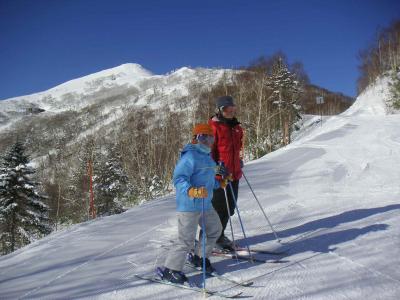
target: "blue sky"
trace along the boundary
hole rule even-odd
[[[325,88],[355,97],[358,72],[357,53],[373,41],[377,28],[387,27],[394,19],[400,18],[400,1],[378,0],[329,0],[219,1],[183,1],[167,0],[163,1],[81,0],[26,1],[14,0],[0,0],[0,99],[42,91],[69,80],[128,62],[138,63],[155,74],[162,74],[183,66],[201,67],[236,67],[245,65],[262,55],[268,56],[279,50],[286,53],[290,62],[301,61],[312,82]]]

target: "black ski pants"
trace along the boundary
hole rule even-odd
[[[226,227],[229,220],[229,216],[233,215],[235,211],[235,201],[232,195],[231,186],[236,199],[237,200],[238,198],[239,179],[232,182],[226,186],[226,190],[229,206],[229,213],[227,207],[224,190],[221,188],[214,190],[212,202],[214,208],[218,214],[222,225],[222,229],[221,238],[224,234]]]

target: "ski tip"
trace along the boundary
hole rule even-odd
[[[242,296],[243,292],[241,291],[231,297],[232,298],[240,298]]]
[[[254,285],[254,282],[252,281],[247,281],[249,282],[244,282],[240,285],[246,286],[244,287],[249,287]]]
[[[287,251],[289,249],[289,245],[280,240],[272,240],[274,241],[269,241],[265,243],[262,245],[263,249],[267,250],[271,252],[279,253]]]

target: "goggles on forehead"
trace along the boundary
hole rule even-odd
[[[210,135],[202,134],[198,134],[196,137],[196,138],[199,142],[209,144],[213,144],[214,142],[214,136]]]
[[[236,112],[237,109],[235,105],[232,105],[228,106],[224,106],[220,107],[220,109],[226,112]]]

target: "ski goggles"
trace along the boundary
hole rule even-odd
[[[198,134],[196,138],[198,141],[204,144],[208,144],[210,145],[214,143],[214,136],[210,135],[202,134]]]

